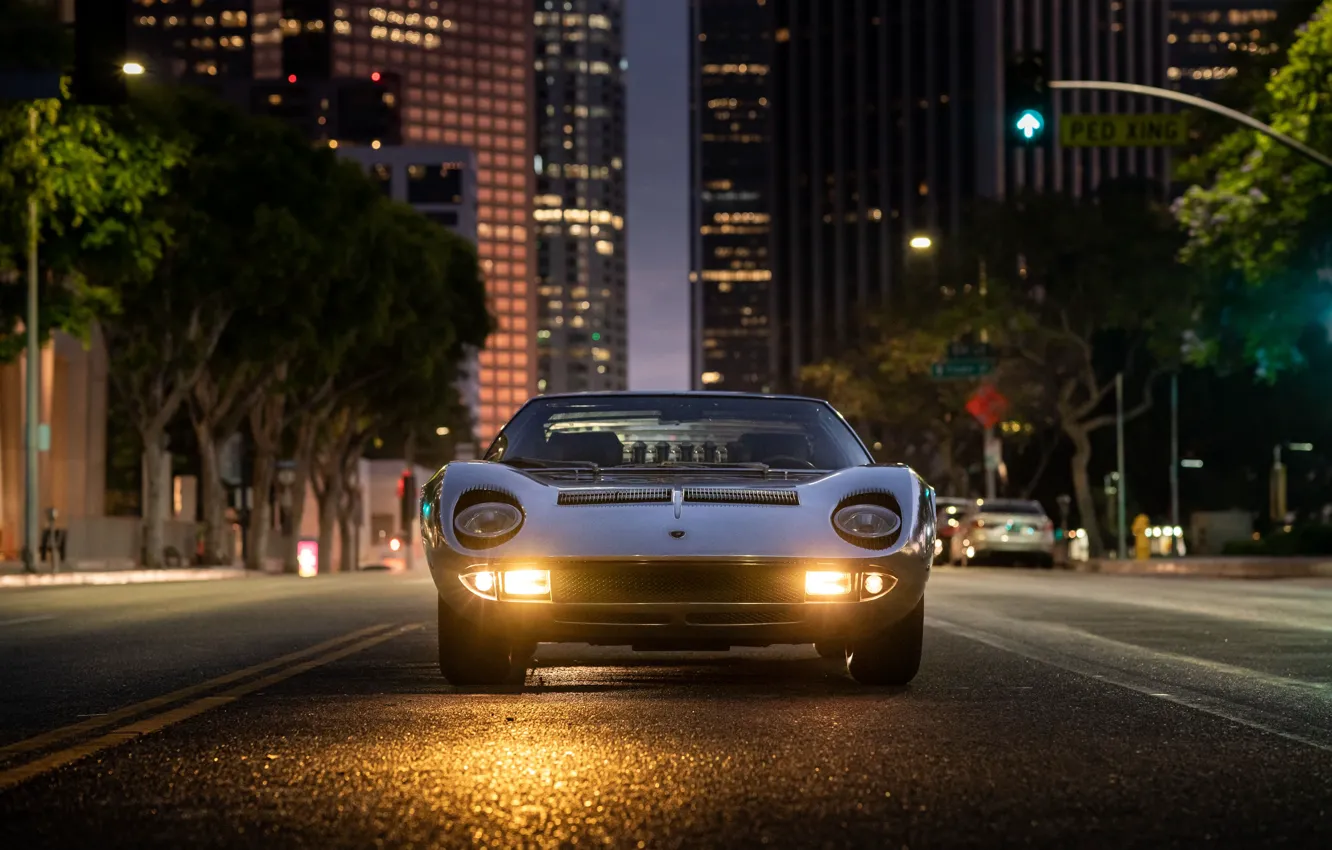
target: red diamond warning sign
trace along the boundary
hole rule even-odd
[[[1008,409],[1009,405],[1008,399],[991,385],[986,384],[975,391],[966,403],[966,410],[985,428],[991,428],[1001,420]]]

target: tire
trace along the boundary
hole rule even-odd
[[[861,684],[876,686],[902,686],[910,682],[919,671],[923,640],[924,597],[903,618],[877,634],[855,642],[850,647],[848,669],[852,677]]]
[[[814,645],[816,651],[820,657],[827,659],[840,659],[845,660],[846,656],[846,643],[839,641],[835,642],[816,642]]]
[[[441,672],[448,682],[456,686],[497,685],[507,683],[514,671],[511,645],[505,636],[489,632],[458,615],[442,599],[438,599],[439,664]]]

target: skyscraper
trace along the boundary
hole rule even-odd
[[[1158,87],[1167,85],[1169,0],[996,0],[978,6],[988,19],[980,22],[984,43],[978,46],[983,72],[978,82],[986,100],[1002,99],[1002,89],[995,91],[996,80],[1002,86],[1002,63],[1021,51],[1043,51],[1050,79],[1128,82]],[[986,194],[998,194],[1023,187],[1082,195],[1107,180],[1132,175],[1160,181],[1164,188],[1170,175],[1168,148],[1060,148],[1058,133],[1050,132],[1042,145],[1026,148],[1007,141],[1002,158],[989,161],[988,156],[999,148],[989,148],[981,185]],[[1054,93],[1055,114],[1146,113],[1173,111],[1170,105],[1158,99],[1115,93],[1065,91]],[[985,111],[987,121],[1003,122],[1006,114]]]
[[[693,0],[693,141],[694,243],[692,320],[696,387],[798,390],[803,366],[841,353],[856,342],[866,313],[884,305],[901,287],[921,284],[921,269],[908,243],[928,236],[939,261],[954,252],[968,203],[1025,188],[1085,194],[1107,179],[1134,174],[1166,181],[1169,154],[1161,149],[1104,148],[1060,149],[1054,132],[1036,148],[1019,148],[1006,133],[1005,70],[1017,51],[1043,50],[1052,78],[1166,83],[1167,0]],[[1162,111],[1160,102],[1120,95],[1057,93],[1056,113]]]
[[[980,74],[976,62],[977,21],[971,2],[873,2],[821,3],[816,0],[773,0],[775,20],[773,102],[773,278],[775,385],[788,390],[799,388],[801,367],[839,353],[858,339],[866,312],[882,307],[905,282],[910,238],[925,233],[944,248],[960,227],[964,203],[978,194],[975,90]]]
[[[530,283],[535,272],[533,236],[529,221],[534,184],[532,34],[529,0],[188,0],[135,0],[133,42],[153,72],[189,79],[250,76],[255,79],[364,81],[391,74],[400,85],[401,132],[404,143],[461,145],[475,150],[477,174],[477,248],[498,327],[480,357],[476,437],[484,444],[536,389],[536,305]],[[340,145],[332,131],[314,135]]]
[[[533,118],[536,132],[537,180],[534,215],[537,234],[538,339],[538,391],[553,392],[624,389],[627,385],[625,193],[625,61],[623,45],[623,0],[531,0],[536,31],[536,109]]]
[[[1293,4],[1285,0],[1172,0],[1168,35],[1170,64],[1168,78],[1172,86],[1184,92],[1207,98],[1212,96],[1221,82],[1239,73],[1239,61],[1246,55],[1263,55],[1278,48],[1271,33],[1282,16]]]
[[[770,247],[772,203],[771,73],[773,45],[772,6],[752,0],[691,0],[691,80],[690,95],[691,153],[691,381],[695,388],[768,392],[773,386]]]

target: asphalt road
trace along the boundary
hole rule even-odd
[[[687,656],[568,645],[544,645],[525,686],[461,692],[442,684],[435,663],[432,589],[427,579],[378,574],[306,581],[279,578],[183,585],[25,590],[0,593],[0,845],[7,847],[461,847],[465,846],[772,847],[1299,847],[1332,846],[1332,583],[1186,580],[1014,571],[938,571],[930,583],[923,673],[905,690],[862,689],[806,646]]]

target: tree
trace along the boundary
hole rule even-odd
[[[147,273],[123,274],[115,281],[123,310],[103,323],[110,359],[110,376],[125,401],[144,446],[147,501],[144,507],[145,563],[158,566],[163,552],[168,466],[167,425],[191,399],[201,455],[206,512],[215,535],[221,528],[221,497],[216,465],[216,437],[235,427],[247,384],[262,365],[255,355],[231,345],[226,353],[236,359],[220,365],[214,356],[240,308],[249,307],[254,325],[241,331],[262,339],[262,312],[303,291],[299,283],[314,250],[302,209],[313,209],[320,181],[320,153],[311,150],[297,135],[275,123],[248,117],[202,92],[181,88],[135,104],[135,114],[145,132],[180,141],[189,151],[187,167],[173,171],[170,193],[153,204],[151,213],[165,221],[173,236],[161,262]]]
[[[470,244],[402,204],[383,202],[383,217],[391,241],[380,265],[378,296],[388,302],[390,321],[380,329],[361,334],[355,357],[348,360],[333,379],[330,408],[318,427],[312,453],[312,479],[319,510],[321,572],[332,567],[333,533],[340,529],[344,567],[349,565],[351,536],[348,524],[348,474],[377,430],[404,426],[410,434],[422,421],[432,422],[454,393],[453,382],[466,347],[482,345],[491,328],[475,252]]]
[[[973,223],[974,243],[987,259],[992,272],[989,302],[994,339],[1007,356],[1011,381],[1032,389],[1032,400],[1042,405],[1074,447],[1071,469],[1078,509],[1094,553],[1103,551],[1089,474],[1095,433],[1114,423],[1115,374],[1124,376],[1127,421],[1151,408],[1154,379],[1177,363],[1197,295],[1197,278],[1175,260],[1182,241],[1167,208],[1153,199],[1158,191],[1150,185],[1129,182],[1105,184],[1096,196],[1081,200],[1059,195],[1028,194],[979,207]]]
[[[27,261],[29,197],[37,198],[41,229],[39,239],[39,331],[43,340],[56,328],[86,340],[94,320],[118,310],[117,292],[108,279],[124,271],[144,274],[160,260],[171,231],[162,219],[148,213],[147,207],[168,188],[168,173],[179,164],[185,151],[178,141],[142,132],[123,110],[100,109],[52,99],[0,107],[0,363],[12,361],[25,348],[27,328],[18,329],[26,311],[26,287],[20,284]]]
[[[1312,316],[1332,316],[1332,240],[1322,223],[1332,219],[1332,172],[1268,137],[1246,130],[1232,132],[1189,166],[1186,176],[1195,181],[1175,205],[1176,216],[1189,235],[1181,257],[1207,275],[1212,284],[1201,315],[1200,334],[1192,355],[1201,362],[1243,362],[1255,365],[1268,378],[1300,362],[1296,343]],[[1268,79],[1263,97],[1256,102],[1255,116],[1318,151],[1332,154],[1332,2],[1324,1],[1288,50],[1285,65]]]

